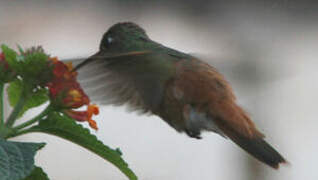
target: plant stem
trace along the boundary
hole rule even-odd
[[[25,104],[26,100],[25,93],[24,94],[24,89],[22,89],[20,97],[18,102],[11,113],[7,120],[6,125],[6,126],[10,128],[14,123],[19,115]]]
[[[4,125],[4,102],[3,98],[4,92],[4,83],[1,82],[0,85],[0,130]]]
[[[52,108],[50,104],[49,106],[48,106],[38,115],[30,120],[23,123],[13,128],[15,130],[23,129],[24,128],[35,123],[40,120],[50,112]]]
[[[36,132],[34,129],[30,128],[29,129],[25,129],[17,132],[15,133],[11,133],[6,136],[5,139],[16,137],[21,135],[33,132]]]

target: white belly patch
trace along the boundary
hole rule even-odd
[[[199,132],[203,130],[212,131],[222,136],[223,137],[225,137],[224,133],[222,132],[214,122],[206,113],[197,111],[194,107],[190,106],[189,110],[188,108],[188,113],[186,117],[185,116],[186,124],[187,128],[190,129],[197,131],[199,131]]]

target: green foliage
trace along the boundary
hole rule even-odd
[[[19,180],[23,178],[24,178],[30,174],[34,167],[34,159],[35,153],[45,145],[44,143],[26,143],[7,141],[0,139],[0,174],[1,180]]]
[[[29,176],[24,179],[25,180],[49,180],[48,176],[47,175],[43,170],[43,169],[39,167],[35,167]]]
[[[43,88],[33,88],[33,90],[28,92],[22,111],[21,110],[19,116],[21,116],[28,110],[32,108],[37,107],[48,101],[48,94],[47,89]],[[24,85],[22,80],[17,79],[17,80],[14,81],[10,83],[9,87],[7,89],[9,101],[10,105],[13,107],[17,104],[19,100],[22,93],[23,87]]]
[[[34,156],[37,150],[43,147],[44,143],[31,143],[13,142],[5,140],[9,138],[32,132],[41,132],[54,135],[70,141],[83,147],[93,152],[117,167],[131,180],[137,180],[136,175],[129,169],[128,165],[121,157],[122,153],[120,149],[112,149],[105,145],[89,132],[89,130],[78,124],[74,121],[86,121],[90,123],[91,127],[96,128],[96,124],[90,117],[99,110],[89,108],[97,108],[89,104],[88,98],[78,84],[75,74],[62,62],[57,60],[50,61],[48,55],[44,53],[43,48],[32,48],[25,51],[18,45],[19,54],[5,45],[1,45],[2,51],[0,55],[0,180],[47,180],[49,179],[45,172],[39,167],[34,167]],[[15,121],[31,108],[37,107],[48,101],[50,99],[50,104],[42,113],[27,121],[16,126]],[[9,102],[13,109],[5,122],[3,114],[3,88],[8,84],[7,92]],[[70,96],[60,98],[56,94],[64,92],[65,86],[60,80],[56,80],[60,75],[62,80],[68,83],[66,89]],[[66,106],[56,107],[53,102],[57,100],[63,103],[74,103],[74,107],[70,105]],[[76,108],[84,106],[88,105],[87,111],[76,111]],[[65,112],[74,113],[73,119],[65,114]],[[34,126],[35,122],[39,124]]]
[[[128,164],[121,158],[121,153],[118,152],[118,150],[114,150],[105,145],[100,141],[95,136],[91,134],[89,130],[83,127],[82,125],[75,123],[75,121],[67,116],[62,114],[58,112],[53,112],[44,119],[40,121],[39,125],[35,126],[30,129],[30,132],[41,132],[46,133],[57,136],[70,141],[79,145],[95,153],[104,159],[110,162],[120,169],[129,179],[133,180],[137,179],[136,175],[128,168]]]
[[[19,48],[21,53],[24,53],[22,54],[18,54],[12,49],[11,49],[5,45],[2,45],[2,50],[5,56],[5,58],[9,65],[11,69],[19,75],[26,83],[34,85],[44,85],[50,78],[52,74],[49,68],[49,62],[48,60],[49,56],[44,53],[43,49],[39,47],[37,48],[32,48],[28,50],[25,52],[20,48]]]
[[[6,67],[2,64],[0,62],[0,83],[1,83],[5,82],[4,83],[12,81],[14,78],[15,80],[16,75],[15,77],[16,74],[13,72],[12,71],[8,71]]]
[[[11,68],[16,69],[20,69],[20,68],[17,63],[16,64],[18,54],[12,49],[6,46],[7,45],[2,45],[1,47],[3,52],[5,56],[5,58],[7,62],[10,66]]]
[[[6,54],[2,53],[0,55],[0,83],[4,83],[9,82],[14,79],[16,78],[16,73],[10,69],[9,70],[9,65],[5,59],[4,55]]]
[[[7,81],[5,80],[8,79],[7,74],[5,67],[0,64],[0,83]]]

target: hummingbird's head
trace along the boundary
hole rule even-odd
[[[139,49],[142,47],[142,43],[147,42],[149,39],[144,29],[141,28],[141,27],[134,23],[130,22],[121,22],[123,23],[118,23],[112,26],[103,36],[102,40],[100,44],[100,50],[102,51],[115,52],[120,52]]]
[[[104,34],[101,42],[100,43],[100,50],[95,54],[90,57],[83,62],[78,65],[74,68],[74,71],[95,60],[106,59],[110,60],[116,57],[120,57],[130,55],[134,55],[148,53],[150,48],[154,43],[154,42],[150,40],[145,31],[145,30],[136,24],[131,22],[121,22],[123,23],[118,23],[114,25]]]

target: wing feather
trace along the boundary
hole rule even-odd
[[[140,96],[140,93],[133,82],[131,78],[119,73],[108,67],[107,61],[99,61],[98,63],[86,64],[83,68],[79,69],[78,73],[79,73],[78,79],[81,85],[92,101],[101,104],[105,105],[109,105],[120,106],[126,104],[128,105],[128,109],[132,111],[138,111],[142,113],[146,113],[150,111],[145,105],[143,100]]]
[[[171,73],[173,73],[172,66],[170,66],[171,60],[171,56],[164,54],[147,53],[143,52],[137,52],[125,53],[124,56],[118,56],[108,59],[99,58],[99,54],[98,59],[94,59],[94,62],[88,63],[80,63],[85,65],[78,69],[78,78],[83,88],[90,98],[98,103],[107,105],[110,104],[117,106],[128,104],[129,110],[138,111],[141,113],[152,113],[156,111],[162,100],[165,82],[171,77]]]

